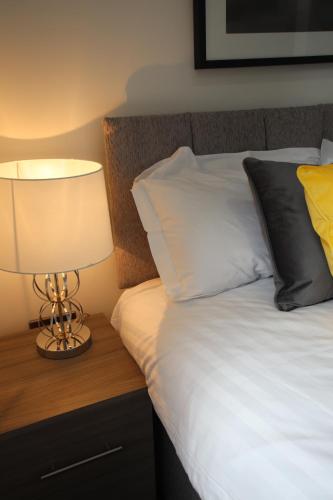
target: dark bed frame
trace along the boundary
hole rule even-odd
[[[155,412],[153,414],[156,462],[155,467],[156,473],[157,495],[158,500],[200,500],[200,498],[192,486],[173,445],[163,425]]]
[[[158,276],[150,251],[146,235],[141,224],[130,190],[136,176],[159,160],[169,156],[180,146],[190,146],[196,155],[296,147],[320,147],[323,136],[333,141],[333,104],[302,107],[263,109],[240,111],[209,112],[131,117],[107,117],[104,121],[104,130],[107,160],[105,172],[108,192],[119,288],[127,288]],[[200,500],[190,481],[162,424],[155,413],[154,422],[158,498],[162,500]]]

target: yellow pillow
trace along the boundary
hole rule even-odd
[[[333,276],[333,164],[322,166],[300,166],[297,170],[297,176],[304,188],[306,201],[313,227],[320,237],[329,267],[331,273]]]

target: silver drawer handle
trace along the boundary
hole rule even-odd
[[[123,450],[123,446],[119,446],[114,448],[82,460],[61,468],[55,470],[51,472],[41,475],[40,479],[43,480],[61,473],[66,471],[77,467],[81,465],[98,459],[106,456]]]

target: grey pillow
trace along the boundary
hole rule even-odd
[[[313,229],[305,200],[303,188],[296,175],[298,164],[269,161],[261,161],[254,158],[246,158],[243,163],[255,196],[264,224],[272,258],[276,289],[275,300],[277,306],[280,310],[288,311],[298,307],[307,306],[328,300],[333,298],[333,282],[319,237]]]

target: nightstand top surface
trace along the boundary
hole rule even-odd
[[[30,331],[15,335],[0,338],[0,434],[93,404],[137,390],[146,388],[145,380],[137,365],[125,349],[117,333],[102,314],[90,316],[86,323],[91,330],[93,343],[89,350],[77,357],[61,360],[54,360],[43,358],[37,353],[35,343],[36,331]]]

